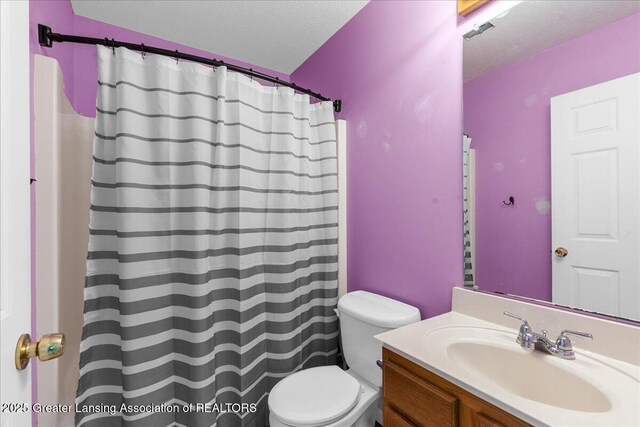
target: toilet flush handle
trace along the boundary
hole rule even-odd
[[[382,369],[383,367],[383,362],[381,360],[377,360],[376,363],[378,366],[378,367]]]

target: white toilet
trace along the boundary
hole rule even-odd
[[[336,366],[328,366],[312,368],[297,372],[280,381],[272,390],[268,398],[270,426],[275,427],[372,427],[380,410],[382,375],[381,370],[377,363],[381,358],[381,343],[373,338],[377,334],[419,321],[420,315],[417,308],[379,295],[363,291],[356,291],[344,295],[338,302],[338,313],[340,321],[341,341],[345,359],[349,368],[346,372]]]

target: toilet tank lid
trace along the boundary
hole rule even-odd
[[[338,306],[338,312],[347,314],[364,322],[377,326],[388,328],[395,328],[419,321],[420,321],[420,314],[417,308],[407,304],[376,294],[364,291],[355,291],[346,294],[339,299]]]

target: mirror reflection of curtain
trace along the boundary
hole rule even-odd
[[[474,273],[473,240],[474,232],[474,181],[473,177],[474,154],[471,148],[471,138],[467,135],[463,135],[463,219],[464,227],[463,231],[464,239],[464,281],[465,285],[473,285],[475,280]]]

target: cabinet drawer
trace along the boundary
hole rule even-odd
[[[447,393],[432,384],[427,382],[401,367],[391,362],[384,362],[384,405],[389,407],[418,426],[430,426],[453,427],[458,425],[458,399],[454,396]]]

